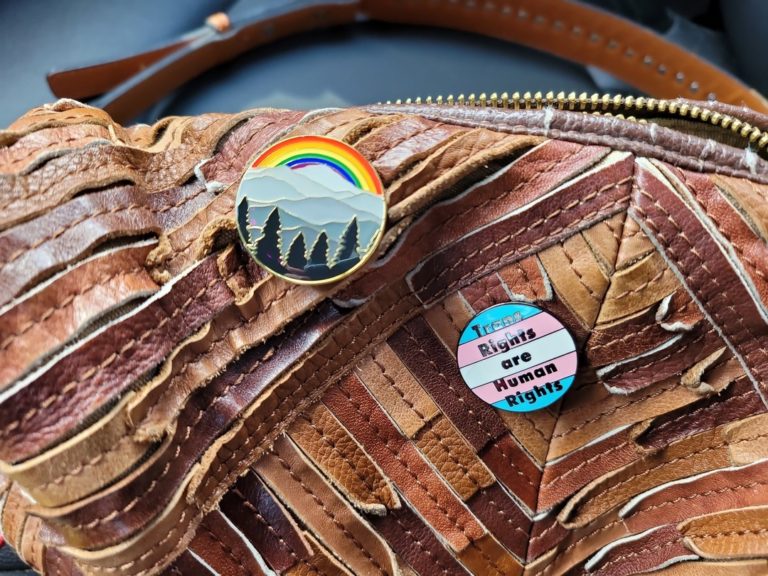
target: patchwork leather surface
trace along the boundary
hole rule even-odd
[[[303,113],[273,110],[163,120],[154,126],[119,127],[103,112],[69,100],[29,112],[0,135],[0,459],[3,535],[32,566],[49,574],[481,575],[758,575],[768,571],[768,163],[760,156],[647,123],[570,112],[471,110],[408,106]],[[377,258],[342,283],[321,287],[292,285],[259,269],[239,246],[233,223],[234,192],[248,159],[277,139],[300,134],[330,135],[352,144],[374,165],[386,186],[390,220]],[[459,335],[474,313],[509,300],[532,303],[558,316],[579,347],[580,367],[575,384],[560,402],[535,413],[497,411],[477,398],[461,379],[455,357]]]

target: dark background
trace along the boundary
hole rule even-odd
[[[227,65],[207,73],[139,118],[146,122],[167,114],[196,114],[209,111],[232,112],[255,106],[307,108],[361,104],[390,99],[453,93],[521,91],[628,91],[603,74],[518,46],[473,35],[440,30],[372,24],[362,24],[287,39],[242,56]],[[117,58],[158,45],[201,25],[208,14],[227,9],[232,3],[220,0],[27,0],[20,2],[0,0],[0,126],[4,126],[33,106],[55,100],[44,79],[46,71]],[[768,92],[768,68],[763,39],[768,17],[768,3],[763,0],[591,0],[595,4],[637,20],[741,76],[764,93]]]

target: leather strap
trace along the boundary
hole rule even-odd
[[[119,122],[129,119],[169,92],[209,69],[247,51],[292,34],[365,20],[441,27],[477,33],[515,42],[576,62],[601,68],[647,94],[668,98],[716,99],[729,104],[746,105],[763,112],[768,112],[768,102],[758,93],[727,73],[651,31],[622,18],[577,2],[564,0],[518,0],[513,4],[472,0],[266,0],[257,2],[247,1],[253,5],[238,5],[240,16],[217,14],[209,18],[205,26],[164,46],[114,61],[48,74],[48,82],[55,95],[62,97],[85,98],[105,94],[93,103],[106,110]]]

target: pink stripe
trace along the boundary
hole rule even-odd
[[[497,390],[496,385],[492,382],[473,389],[473,392],[483,400],[489,403],[494,403],[505,398],[506,396],[514,394],[518,391],[523,392],[533,389],[534,385],[542,385],[560,379],[564,379],[575,374],[577,367],[577,353],[573,352],[553,361],[557,367],[557,372],[551,374],[547,374],[540,378],[536,378],[532,381],[518,384],[517,386],[508,386],[506,390]],[[541,367],[551,362],[545,361],[538,365],[517,373],[532,372],[537,367]],[[511,373],[508,377],[515,376]]]
[[[514,336],[521,330],[533,329],[536,334],[536,339],[523,341],[517,346],[522,345],[562,329],[563,325],[555,318],[545,311],[511,326],[506,329],[499,330],[491,335],[476,339],[459,346],[457,352],[457,361],[460,368],[478,361],[503,353],[503,351],[494,352],[489,348],[491,354],[484,356],[477,345],[486,344],[491,338],[495,342],[506,340],[505,334],[509,332]]]

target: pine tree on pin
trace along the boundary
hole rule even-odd
[[[327,264],[328,252],[328,238],[326,232],[322,231],[316,239],[311,250],[308,265],[323,265]]]
[[[247,230],[250,224],[248,216],[249,205],[248,204],[247,198],[243,197],[238,207],[237,212],[238,223],[242,228],[243,230]]]
[[[335,264],[352,259],[359,259],[358,251],[359,249],[359,237],[358,225],[356,216],[353,217],[342,234],[334,259]]]
[[[281,228],[279,210],[276,206],[270,213],[262,229],[262,235],[256,242],[256,256],[259,261],[269,265],[269,266],[282,267],[281,260],[280,232]]]
[[[303,270],[307,263],[306,252],[306,247],[303,232],[300,232],[294,239],[289,248],[286,260],[286,267]]]

